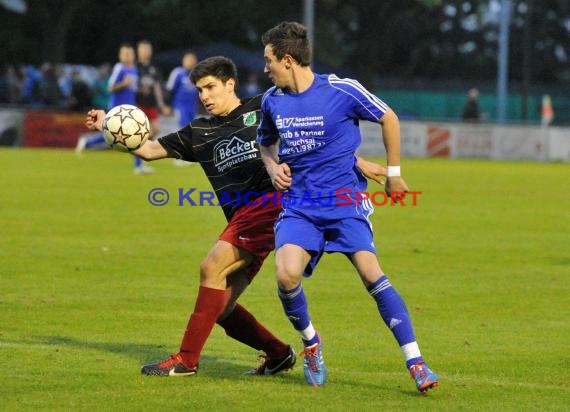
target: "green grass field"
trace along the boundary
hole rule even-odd
[[[177,207],[175,199],[164,207],[152,207],[146,198],[150,188],[164,187],[176,198],[178,188],[211,190],[199,167],[176,168],[169,159],[154,163],[158,173],[150,176],[133,176],[131,158],[115,152],[89,152],[78,160],[71,150],[43,150],[1,149],[0,154],[0,365],[0,410],[182,410],[381,411],[396,410],[471,411],[568,410],[570,403],[570,280],[570,165],[516,162],[404,160],[403,170],[411,189],[423,191],[416,207],[378,207],[373,217],[382,267],[408,303],[422,352],[441,379],[441,386],[424,397],[415,391],[398,347],[345,257],[331,254],[323,259],[314,277],[304,282],[315,326],[321,331],[329,374],[327,386],[315,389],[305,384],[301,365],[284,374],[265,378],[243,376],[242,372],[257,365],[257,352],[231,340],[216,326],[204,350],[199,375],[190,378],[164,379],[140,376],[140,364],[163,359],[177,349],[198,288],[198,265],[226,223],[217,207]],[[276,293],[273,255],[240,301],[280,337],[300,349],[300,341],[283,314]]]

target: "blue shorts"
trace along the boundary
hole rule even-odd
[[[293,244],[301,247],[310,253],[313,257],[306,271],[306,275],[310,274],[323,253],[340,252],[346,254],[350,254],[360,251],[368,251],[376,254],[376,249],[373,240],[373,233],[371,224],[366,215],[355,213],[351,217],[337,218],[327,218],[310,213],[306,214],[298,210],[285,207],[275,224],[276,249],[286,244]]]

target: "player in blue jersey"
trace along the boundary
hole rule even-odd
[[[322,341],[311,322],[301,281],[303,273],[309,273],[323,252],[341,252],[347,256],[356,269],[369,293],[376,302],[381,316],[394,335],[406,359],[406,365],[421,392],[438,385],[438,378],[426,365],[420,352],[405,303],[384,274],[377,259],[371,224],[368,218],[373,209],[369,201],[359,198],[358,192],[365,190],[366,182],[356,165],[356,150],[361,142],[358,120],[367,120],[380,123],[387,156],[388,172],[385,190],[393,195],[404,196],[408,189],[405,181],[400,175],[400,134],[398,117],[386,104],[368,91],[358,81],[314,73],[310,68],[311,50],[305,27],[298,23],[284,22],[263,34],[265,70],[275,85],[264,94],[261,107],[262,115],[258,135],[263,160],[274,185],[278,190],[287,191],[282,213],[275,225],[276,239],[276,265],[279,294],[285,313],[301,336],[304,346],[304,369],[307,382],[315,386],[325,384],[327,371],[322,354]]]
[[[172,70],[167,81],[166,88],[170,95],[171,105],[174,109],[174,113],[178,121],[178,125],[182,128],[191,122],[198,112],[198,91],[190,79],[190,72],[197,62],[197,56],[191,51],[186,51],[182,58],[182,65]]]
[[[174,114],[180,128],[184,127],[192,121],[198,112],[198,91],[190,79],[190,75],[191,71],[197,62],[197,57],[194,52],[187,50],[182,57],[181,65],[172,70],[167,81],[166,88],[169,93],[170,99],[170,103],[174,110]],[[193,162],[188,162],[181,159],[174,159],[174,165],[179,166],[187,166],[193,164]]]
[[[136,97],[138,77],[138,71],[135,62],[135,52],[132,44],[124,43],[119,50],[119,62],[114,65],[109,81],[109,90],[111,94],[109,102],[109,109],[118,105],[127,104],[136,105]]]

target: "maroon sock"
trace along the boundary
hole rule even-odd
[[[195,308],[190,318],[180,347],[180,351],[184,364],[188,367],[194,367],[199,363],[200,353],[216,322],[216,321],[223,311],[225,302],[225,291],[206,287],[200,285],[198,296],[196,300]]]
[[[242,306],[237,303],[234,309],[223,321],[219,321],[218,324],[223,327],[227,335],[238,341],[243,343],[257,350],[262,350],[271,358],[279,358],[285,356],[288,352],[288,345],[281,341],[255,319],[255,317]]]

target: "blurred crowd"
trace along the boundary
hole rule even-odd
[[[10,65],[2,67],[0,74],[0,104],[15,105],[24,105],[34,108],[46,108],[82,112],[92,107],[106,108],[109,97],[107,85],[112,66],[108,63],[103,64],[96,68],[91,66],[45,63],[39,67],[28,65]]]
[[[110,96],[108,85],[112,67],[111,63],[104,63],[97,67],[81,65],[43,63],[39,68],[31,65],[6,65],[0,68],[0,105],[24,105],[30,108],[43,108],[82,112],[94,108],[107,109]],[[241,88],[243,98],[251,97],[261,92],[256,74],[250,74]]]

